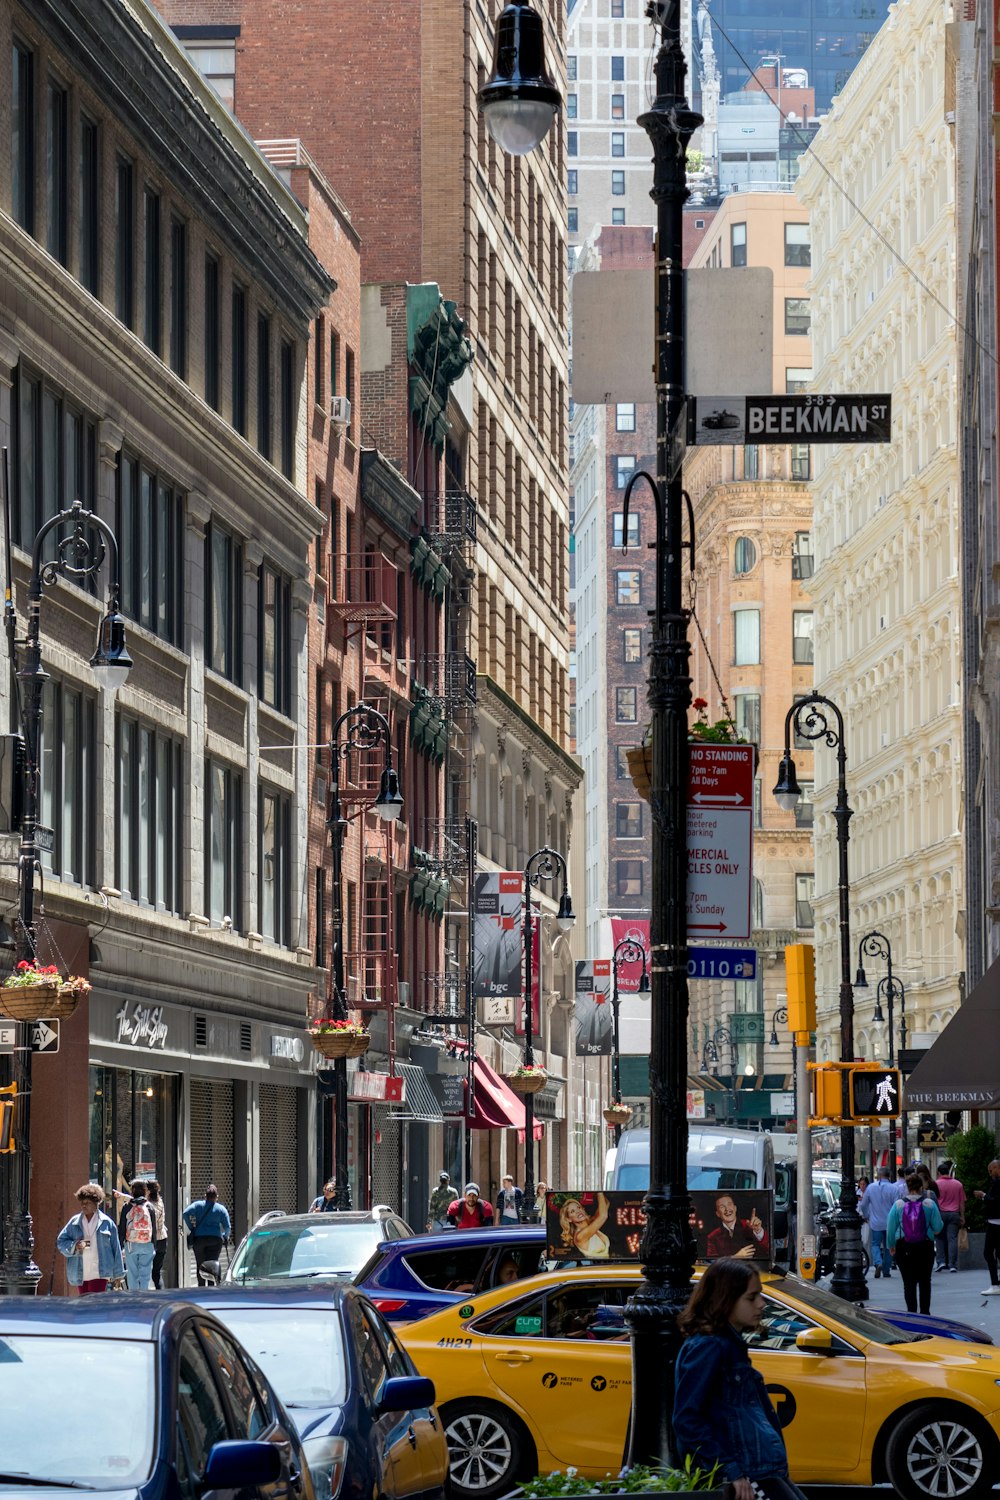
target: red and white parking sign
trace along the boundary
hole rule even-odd
[[[690,748],[690,771],[687,802],[688,847],[687,932],[690,943],[749,938],[751,930],[750,903],[752,860],[753,789],[755,748],[749,745],[693,744]]]

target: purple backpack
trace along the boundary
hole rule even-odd
[[[904,1203],[902,1209],[902,1218],[903,1238],[906,1243],[920,1243],[927,1240],[927,1234],[926,1219],[922,1200],[915,1200],[907,1199]]]

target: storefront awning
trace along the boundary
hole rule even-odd
[[[439,1104],[427,1080],[424,1070],[416,1064],[396,1062],[396,1071],[404,1080],[403,1100],[399,1108],[390,1115],[391,1119],[432,1124],[443,1123],[444,1118]]]
[[[904,1103],[907,1110],[927,1112],[954,1109],[995,1109],[1000,1107],[1000,963],[998,959],[975,987],[904,1083]]]
[[[498,1073],[479,1056],[474,1061],[474,1112],[467,1121],[473,1129],[517,1129],[523,1134],[525,1127],[525,1113],[524,1104]],[[536,1122],[533,1133],[535,1139],[542,1139],[543,1126]]]

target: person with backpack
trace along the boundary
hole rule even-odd
[[[206,1261],[217,1262],[220,1258],[223,1246],[229,1240],[231,1232],[231,1221],[227,1208],[218,1201],[218,1190],[215,1184],[209,1184],[204,1199],[192,1201],[184,1210],[182,1216],[187,1232],[186,1241],[195,1258],[198,1286],[216,1284],[215,1280],[209,1282],[203,1277],[202,1266]]]
[[[902,1279],[907,1310],[913,1312],[919,1311],[924,1314],[930,1313],[932,1276],[934,1265],[934,1240],[943,1230],[943,1222],[936,1198],[927,1193],[921,1176],[914,1171],[906,1180],[907,1195],[893,1204],[889,1212],[886,1230],[886,1241]]]
[[[492,1226],[494,1217],[493,1207],[488,1201],[481,1198],[478,1184],[471,1182],[466,1185],[463,1197],[454,1201],[447,1209],[447,1218],[457,1229],[471,1229]]]
[[[137,1179],[131,1185],[131,1197],[123,1205],[119,1220],[119,1239],[124,1252],[127,1289],[141,1291],[150,1289],[155,1252],[155,1223],[153,1213],[147,1200],[145,1180]]]

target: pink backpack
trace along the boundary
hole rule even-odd
[[[146,1202],[137,1202],[130,1207],[126,1219],[126,1239],[129,1244],[144,1244],[149,1243],[153,1240],[152,1217]]]

